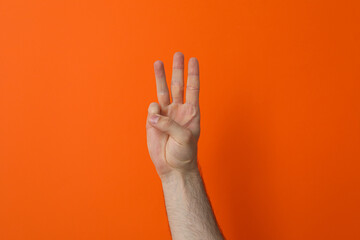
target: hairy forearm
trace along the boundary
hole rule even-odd
[[[162,183],[168,218],[173,240],[203,239],[216,240],[224,239],[219,228],[210,203],[208,199],[202,178],[198,169],[182,173],[176,172],[162,178]]]

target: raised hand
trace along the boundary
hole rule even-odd
[[[188,63],[188,74],[186,90],[186,102],[184,102],[184,55],[180,52],[176,52],[173,57],[173,64],[171,84],[171,92],[172,102],[170,103],[169,91],[166,82],[165,72],[163,62],[159,60],[154,63],[158,103],[154,102],[150,103],[148,110],[148,115],[146,124],[147,138],[147,143],[150,156],[160,177],[166,176],[169,173],[176,171],[180,172],[197,170],[197,144],[200,133],[199,87],[199,65],[196,58],[191,58]]]

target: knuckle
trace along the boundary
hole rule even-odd
[[[199,91],[200,89],[196,87],[188,86],[187,86],[186,90],[189,91]]]

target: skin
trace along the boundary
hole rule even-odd
[[[170,94],[166,83],[166,79],[163,62],[159,60],[154,63],[154,68],[156,83],[158,103],[154,102],[150,103],[148,110],[148,114],[146,123],[147,143],[150,156],[162,183],[166,207],[172,238],[176,240],[185,239],[224,239],[219,228],[210,203],[208,199],[202,178],[198,167],[197,156],[197,147],[200,134],[200,120],[199,97],[200,82],[199,81],[199,64],[197,58],[190,58],[188,65],[188,71],[186,91],[186,100],[184,103],[184,55],[180,52],[176,52],[173,57],[173,64],[171,84],[171,96],[172,100],[170,103]]]

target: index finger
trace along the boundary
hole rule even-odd
[[[154,62],[154,69],[156,81],[157,95],[159,104],[162,106],[165,106],[170,104],[169,92],[168,87],[166,82],[166,78],[165,74],[164,65],[162,61],[159,60]]]

